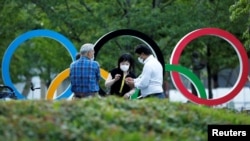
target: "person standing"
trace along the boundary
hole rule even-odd
[[[126,78],[126,83],[139,89],[141,94],[138,98],[140,99],[150,97],[154,97],[159,98],[161,99],[166,97],[163,92],[163,68],[160,62],[153,56],[151,51],[150,48],[143,44],[139,44],[141,45],[136,46],[135,52],[138,56],[138,61],[143,64],[144,64],[142,72],[136,79],[134,79],[130,77]]]
[[[117,63],[117,67],[111,70],[109,73],[108,77],[105,82],[105,86],[110,89],[110,93],[111,95],[115,95],[121,97],[123,97],[127,99],[135,92],[135,89],[132,85],[132,87],[125,83],[125,78],[128,77],[134,78],[136,77],[133,71],[134,69],[134,61],[131,55],[127,53],[125,53],[120,56]]]
[[[71,90],[74,94],[74,98],[81,98],[92,97],[98,95],[99,87],[99,82],[101,78],[100,75],[100,70],[99,63],[95,61],[94,60],[94,53],[95,53],[94,49],[94,45],[89,43],[85,43],[87,44],[82,45],[80,51],[80,58],[72,63],[70,66],[70,74]]]

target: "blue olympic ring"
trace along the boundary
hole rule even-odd
[[[25,99],[25,97],[20,93],[18,91],[13,84],[10,78],[9,67],[12,55],[21,43],[22,43],[28,39],[35,37],[40,37],[38,36],[47,37],[53,39],[61,43],[67,50],[69,52],[72,59],[73,60],[75,60],[75,56],[77,53],[77,51],[75,47],[72,43],[71,41],[70,41],[64,36],[56,32],[50,30],[42,29],[38,29],[40,30],[35,30],[29,31],[21,35],[14,40],[9,46],[4,54],[2,62],[2,74],[3,82],[7,85],[13,88],[14,91],[18,99]],[[70,84],[67,89],[60,95],[59,95],[56,99],[68,98],[72,93],[70,89]]]

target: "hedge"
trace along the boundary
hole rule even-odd
[[[60,141],[64,140],[71,141],[154,141],[202,141],[207,140],[207,124],[250,124],[250,118],[248,114],[244,113],[239,113],[226,109],[221,109],[189,103],[185,103],[171,102],[167,100],[150,99],[136,100],[127,100],[120,98],[110,96],[105,98],[95,98],[76,100],[72,101],[66,100],[56,100],[52,101],[46,100],[22,100],[0,101],[0,139],[4,141]]]

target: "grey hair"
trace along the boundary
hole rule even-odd
[[[90,43],[85,43],[87,44],[83,44],[81,47],[80,51],[81,55],[86,55],[87,52],[94,50],[94,45]]]

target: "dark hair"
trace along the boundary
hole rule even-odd
[[[80,59],[81,55],[79,52],[78,52],[75,57],[76,60]]]
[[[152,54],[152,53],[149,47],[144,44],[139,44],[141,45],[137,45],[135,51],[135,53],[140,54],[144,53],[144,54],[148,55]]]
[[[121,62],[126,61],[128,61],[130,64],[129,71],[132,71],[133,73],[134,69],[134,59],[132,57],[129,53],[124,53],[126,54],[122,54],[119,58],[117,64],[118,68],[121,68],[119,67]]]

